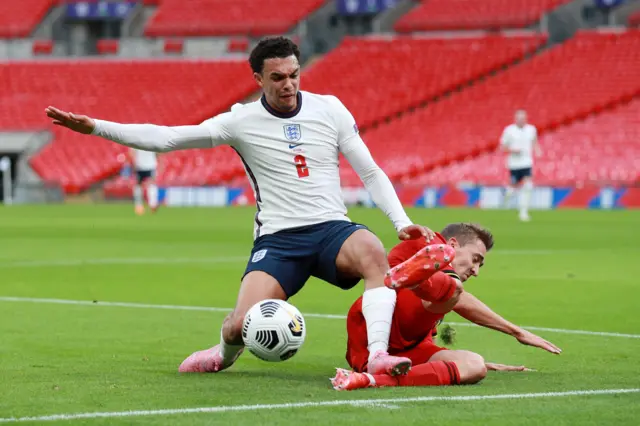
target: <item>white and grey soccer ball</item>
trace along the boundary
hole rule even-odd
[[[274,299],[266,299],[254,305],[247,313],[243,322],[242,335],[245,346],[253,355],[262,360],[272,362],[280,362],[288,359],[295,355],[304,342],[306,334],[306,326],[303,316],[297,308],[285,301]]]

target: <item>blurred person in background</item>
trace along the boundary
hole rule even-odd
[[[504,205],[508,206],[518,186],[520,188],[518,201],[519,213],[519,217],[521,221],[530,221],[529,211],[528,213],[531,195],[533,188],[532,174],[533,160],[533,156],[540,157],[542,153],[538,143],[536,127],[527,122],[527,112],[523,110],[519,110],[515,112],[514,123],[509,125],[504,129],[500,141],[500,150],[507,153],[506,165],[509,171],[510,177],[510,182],[506,189]]]
[[[130,162],[136,178],[136,182],[133,189],[134,206],[136,214],[141,215],[145,213],[144,198],[144,191],[146,188],[148,205],[152,212],[156,212],[158,205],[158,190],[155,179],[157,171],[157,156],[156,152],[142,150],[130,148],[129,153]]]

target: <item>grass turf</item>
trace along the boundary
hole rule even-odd
[[[458,326],[455,347],[476,351],[492,362],[524,364],[538,371],[527,373],[492,373],[479,385],[465,387],[381,389],[342,393],[331,390],[328,379],[336,366],[345,366],[345,320],[309,317],[307,339],[301,351],[286,363],[268,364],[245,353],[233,368],[218,375],[177,375],[177,365],[192,351],[217,343],[224,312],[149,309],[101,306],[100,301],[232,308],[251,243],[252,209],[165,209],[155,216],[135,217],[130,206],[104,206],[73,206],[13,207],[0,209],[0,296],[98,301],[90,306],[0,301],[0,418],[86,412],[169,409],[361,399],[401,399],[381,405],[355,406],[318,406],[209,413],[73,420],[69,424],[294,424],[342,424],[361,422],[368,424],[450,422],[457,424],[635,424],[640,416],[639,394],[552,397],[516,400],[440,401],[402,402],[401,398],[509,394],[639,388],[640,366],[636,363],[640,339],[550,332],[537,332],[565,350],[559,357],[518,344],[514,339],[491,330]],[[640,317],[635,315],[638,297],[637,229],[640,213],[631,211],[561,211],[533,212],[533,223],[518,223],[513,211],[447,210],[410,210],[413,220],[438,229],[451,221],[472,220],[490,227],[497,242],[478,278],[470,280],[465,287],[504,316],[520,325],[638,334]],[[344,314],[362,291],[362,285],[346,293],[314,279],[291,301],[305,313]],[[351,209],[351,217],[370,226],[389,248],[397,241],[391,225],[378,210]],[[446,320],[460,323],[461,319],[451,315]]]

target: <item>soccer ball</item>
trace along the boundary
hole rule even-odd
[[[304,319],[298,309],[285,301],[274,299],[266,299],[254,305],[247,313],[243,321],[242,335],[245,346],[253,355],[262,360],[272,362],[282,362],[294,356],[305,340],[306,330]]]

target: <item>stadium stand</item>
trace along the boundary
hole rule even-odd
[[[42,112],[48,104],[105,119],[123,122],[148,122],[170,125],[199,122],[225,110],[255,90],[255,83],[251,78],[246,62],[234,60],[224,61],[91,61],[60,61],[0,63],[0,91],[4,105],[0,112],[0,129],[17,130],[43,129],[47,122]],[[120,155],[126,148],[98,139],[89,140],[84,136],[53,128],[53,141],[31,159],[32,168],[46,181],[59,183],[69,193],[75,193],[88,188],[94,183],[118,172],[122,165]],[[186,155],[193,159],[183,164],[180,174],[187,181],[191,167],[199,164],[197,152]],[[210,167],[218,167],[215,161],[225,159],[224,149],[211,150]],[[182,158],[178,152],[167,155],[175,158],[177,163]]]
[[[640,26],[640,11],[639,11],[629,16],[628,21],[630,26]]]
[[[348,37],[304,72],[302,89],[337,95],[351,109],[376,160],[394,181],[436,184],[465,180],[481,183],[505,183],[501,157],[493,153],[500,132],[516,108],[525,107],[542,133],[545,152],[537,179],[545,183],[589,180],[631,182],[637,180],[636,149],[627,142],[638,136],[631,128],[633,114],[638,114],[638,101],[629,102],[640,90],[640,30],[617,34],[582,31],[569,40],[544,51],[548,36],[536,33],[466,34]],[[41,111],[48,103],[108,120],[169,124],[196,123],[225,110],[256,90],[244,61],[106,61],[56,61],[0,63],[0,98],[5,106],[0,111],[0,130],[38,130],[47,125]],[[183,37],[224,35],[228,52],[247,53],[252,36],[287,32],[324,4],[325,0],[279,0],[231,2],[227,0],[144,0],[144,4],[158,7],[145,28],[146,37],[162,37],[161,51],[178,56],[186,51]],[[569,0],[432,0],[423,2],[397,22],[396,29],[401,32],[462,29],[518,28],[536,24],[544,14]],[[53,129],[53,141],[31,159],[32,168],[46,181],[61,184],[67,193],[78,193],[121,171],[125,148],[100,140]],[[207,185],[245,182],[243,166],[231,148],[170,153],[161,156],[159,180],[160,185]],[[29,37],[58,0],[26,0],[0,3],[0,37]],[[105,185],[106,193],[129,195],[132,179],[118,177]],[[97,46],[100,53],[114,56],[121,48],[119,39],[101,39]],[[49,56],[54,48],[52,40],[33,40],[33,54]],[[342,169],[343,186],[362,185],[348,165]],[[597,145],[589,158],[580,155],[580,150]],[[276,19],[261,12],[265,9],[282,11]],[[570,147],[567,151],[554,150],[552,140]],[[640,24],[640,16],[633,15],[628,22]],[[624,159],[614,164],[615,157],[624,152]]]
[[[526,34],[513,36],[495,35],[491,36],[452,38],[421,38],[403,37],[381,38],[347,38],[336,48],[306,70],[303,79],[304,90],[337,95],[354,115],[362,129],[381,120],[412,108],[455,89],[469,82],[480,78],[535,51],[546,41],[546,35]]]
[[[0,1],[0,38],[10,38],[25,37],[29,36],[45,16],[52,5],[58,1],[52,0],[21,0],[17,1]]]
[[[432,0],[423,0],[418,6],[400,19],[395,26],[395,30],[399,32],[406,32],[444,30],[521,28],[529,26],[539,21],[543,14],[571,0]]]
[[[158,8],[145,29],[145,35],[150,37],[165,36],[208,36],[231,35],[248,35],[255,36],[285,33],[290,30],[301,20],[324,4],[325,0],[247,0],[231,2],[227,0],[190,0],[186,2],[182,0],[160,0]],[[277,11],[276,15],[264,11]]]
[[[640,93],[640,57],[636,53],[640,47],[640,31],[629,31],[618,34],[608,34],[581,32],[570,40],[463,91],[366,132],[365,138],[375,158],[381,159],[380,164],[393,179],[418,175],[435,167],[466,159],[495,149],[501,131],[518,107],[531,111],[539,131],[543,132],[630,100]]]
[[[614,109],[595,115],[543,135],[539,140],[543,151],[543,157],[536,160],[535,177],[536,184],[564,186],[585,185],[589,183],[606,184],[635,184],[640,178],[640,98]],[[503,185],[507,183],[508,177],[504,166],[505,156],[499,153],[489,153],[466,161],[435,169],[416,178],[411,179],[410,183],[417,185],[449,185],[464,182],[488,185]]]

